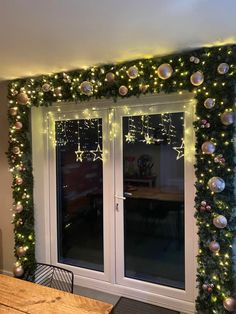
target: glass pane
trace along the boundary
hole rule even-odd
[[[56,150],[57,170],[57,202],[58,224],[58,258],[59,262],[72,265],[104,272],[103,253],[103,172],[102,149],[102,119],[92,119],[90,120],[79,120],[57,121],[55,125],[57,146]]]
[[[125,235],[124,239],[125,255],[125,276],[143,281],[155,283],[185,289],[184,242],[184,164],[183,125],[184,117],[183,113],[173,113],[171,114],[160,114],[144,116],[123,117],[123,160],[124,194],[127,198],[124,202],[124,225]]]

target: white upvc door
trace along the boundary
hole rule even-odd
[[[194,143],[193,129],[192,125],[193,119],[193,105],[187,101],[174,102],[162,102],[150,105],[131,107],[125,110],[122,108],[116,110],[115,117],[116,123],[120,125],[121,131],[115,140],[115,190],[116,214],[115,218],[116,222],[116,280],[117,284],[139,290],[155,294],[156,296],[161,295],[191,302],[194,298],[195,288],[195,264],[194,266],[195,252],[194,250],[196,237],[194,227],[194,189],[193,185],[194,179],[193,161]],[[183,113],[184,121],[183,131],[185,149],[184,162],[184,242],[184,249],[185,279],[184,288],[180,289],[171,287],[167,285],[163,285],[149,282],[148,281],[131,278],[132,276],[126,277],[125,270],[125,219],[124,214],[125,208],[124,204],[126,196],[124,186],[124,171],[123,167],[124,163],[124,143],[125,139],[122,123],[124,117],[147,116],[170,113],[179,113]],[[169,157],[164,155],[159,157],[164,159]],[[155,247],[152,247],[153,252],[159,249]],[[147,153],[144,149],[143,154]],[[131,146],[136,144],[130,144]]]

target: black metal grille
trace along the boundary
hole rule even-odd
[[[27,281],[33,282],[41,285],[57,289],[64,291],[73,293],[73,289],[74,275],[71,271],[52,265],[41,263],[36,263],[34,269],[31,271],[25,273],[24,279]]]

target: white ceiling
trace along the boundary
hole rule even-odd
[[[0,0],[0,80],[79,68],[102,63],[115,62],[149,56],[159,55],[205,45],[236,42],[236,24],[235,20],[236,0],[114,0]]]

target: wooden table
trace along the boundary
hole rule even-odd
[[[46,287],[7,276],[3,275],[0,275],[0,313],[8,313],[17,314],[21,313],[44,314],[50,313],[51,314],[58,314],[62,313],[67,314],[109,314],[113,305],[105,303],[96,300],[72,294],[51,288]]]

